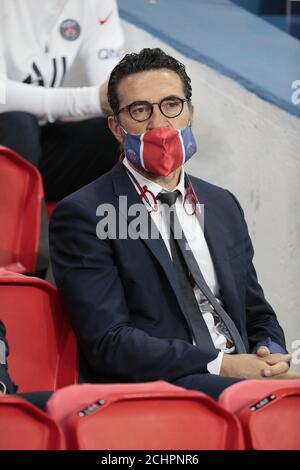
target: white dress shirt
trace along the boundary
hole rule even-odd
[[[99,88],[109,77],[112,70],[124,54],[124,38],[120,23],[116,0],[0,0],[0,85],[2,91],[0,97],[0,113],[12,111],[22,111],[35,115],[43,122],[64,118],[74,118],[103,114],[100,105]],[[70,69],[76,67],[85,75],[85,87],[61,88]]]
[[[182,169],[179,183],[173,191],[178,190],[180,194],[176,201],[175,206],[176,212],[186,238],[204,277],[207,284],[217,299],[220,299],[220,289],[213,263],[204,235],[199,218],[195,215],[188,215],[183,204],[184,197],[186,192],[184,178],[185,173],[183,166]],[[227,338],[217,330],[213,316],[210,312],[205,312],[203,316],[214,344],[215,348],[221,350],[216,359],[207,364],[208,371],[212,374],[219,374],[224,353],[230,353],[234,352],[234,347],[229,349],[226,348]],[[164,241],[171,257],[171,253],[168,224],[165,212],[163,210],[163,206],[158,200],[158,211],[152,211],[144,198],[143,201],[146,206]],[[145,177],[136,171],[125,157],[123,163],[134,176],[142,188],[145,184],[155,197],[161,192],[167,192],[163,187]],[[200,304],[200,289],[195,285],[194,291],[197,302]],[[132,178],[132,181],[137,191],[139,191]]]

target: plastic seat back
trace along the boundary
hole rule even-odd
[[[257,402],[274,391],[283,388],[296,387],[300,387],[300,380],[276,380],[272,379],[262,380],[251,380],[249,379],[235,384],[230,387],[226,388],[220,396],[218,401],[220,405],[228,411],[237,415],[247,406],[254,402]]]
[[[60,450],[64,449],[64,437],[58,425],[46,414],[25,400],[11,396],[0,396],[0,450]]]
[[[1,227],[0,236],[0,266],[5,267],[11,265],[22,264],[18,271],[23,272],[33,273],[36,271],[37,257],[39,247],[42,203],[44,195],[41,176],[36,168],[15,152],[5,147],[0,146],[0,223]]]
[[[6,327],[10,353],[8,360],[10,374],[15,382],[19,387],[19,392],[50,390],[55,390],[61,387],[76,383],[78,378],[77,347],[75,336],[66,316],[56,289],[48,283],[40,279],[17,275],[0,277],[0,316]]]
[[[284,388],[276,389],[258,401],[253,402],[242,410],[239,414],[239,418],[244,430],[247,449],[266,450],[300,450],[300,387]]]
[[[152,383],[134,384],[85,385],[71,387],[58,391],[49,401],[47,405],[50,415],[61,423],[64,430],[68,448],[75,449],[105,449],[116,450],[145,449],[149,450],[176,449],[243,449],[243,440],[240,426],[235,417],[221,408],[216,402],[209,397],[199,392],[189,391],[160,381]]]

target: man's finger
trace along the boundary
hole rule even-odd
[[[270,378],[273,379],[280,380],[278,379],[285,380],[296,380],[300,381],[300,374],[297,372],[289,370],[288,372],[281,374],[275,376]]]
[[[263,371],[263,375],[266,377],[274,377],[277,375],[284,374],[289,371],[289,366],[287,362],[283,361],[281,362],[279,362],[272,366],[266,367]]]
[[[289,370],[288,372],[283,375],[284,380],[285,379],[289,379],[300,380],[300,373],[297,373],[299,372]]]
[[[271,354],[269,349],[265,346],[261,346],[261,348],[260,346],[256,352],[256,355],[260,357],[263,357],[268,355]]]
[[[266,357],[262,357],[262,359],[264,359],[267,364],[271,365],[275,365],[276,363],[283,362],[290,362],[292,358],[292,355],[290,354],[270,354],[270,355]]]

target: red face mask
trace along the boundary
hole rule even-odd
[[[180,167],[194,155],[197,149],[196,143],[190,126],[179,130],[169,128],[155,128],[148,131],[141,135],[128,134],[124,129],[125,137],[125,154],[128,160],[135,165],[140,167],[149,172],[157,175],[166,176]]]

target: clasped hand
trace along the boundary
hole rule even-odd
[[[261,346],[257,351],[256,354],[238,354],[236,355],[224,354],[220,374],[224,376],[254,379],[259,379],[263,378],[268,379],[300,379],[300,374],[290,370],[289,363],[293,355],[289,354],[271,354],[270,350],[265,346]]]

